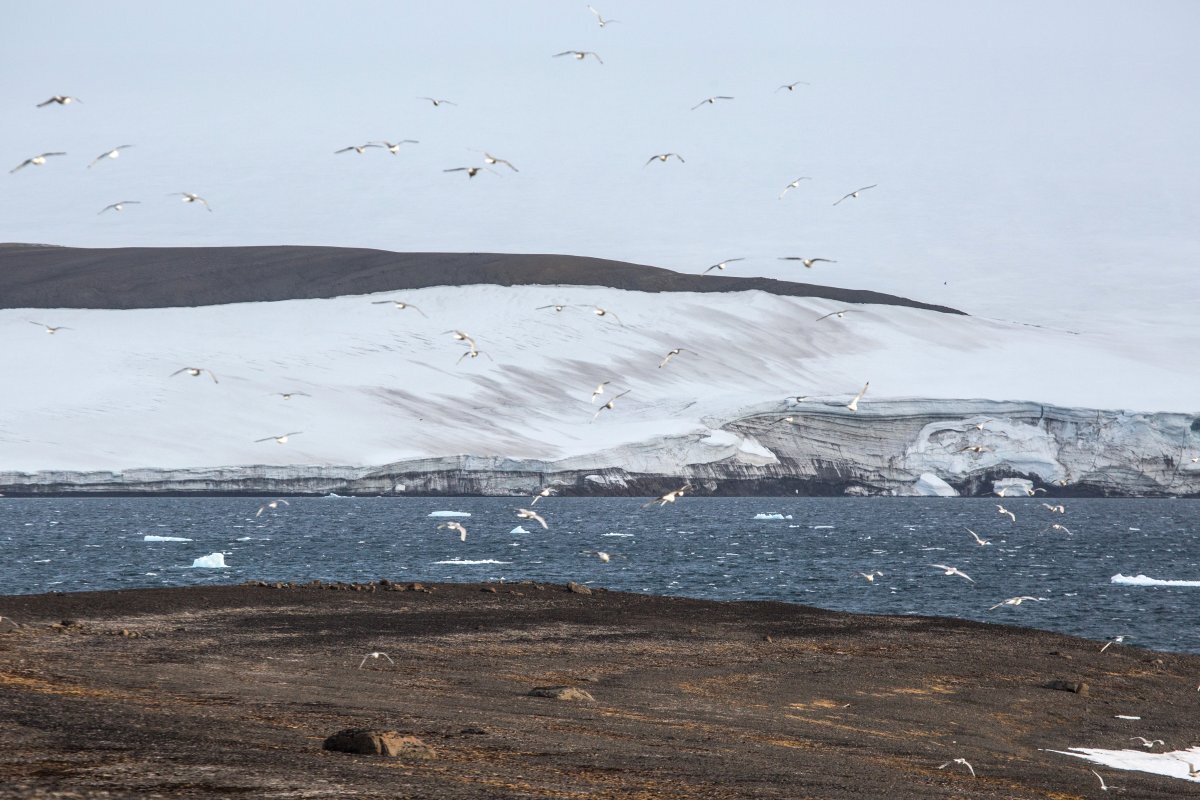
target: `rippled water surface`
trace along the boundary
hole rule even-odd
[[[1200,529],[1200,502],[1183,500],[1065,500],[1066,514],[1051,513],[1039,499],[1003,499],[1016,521],[1000,515],[993,501],[974,499],[888,498],[691,498],[663,507],[642,508],[640,499],[548,497],[534,506],[549,522],[549,530],[514,514],[529,501],[492,498],[297,498],[255,517],[265,498],[142,498],[0,499],[0,592],[7,594],[236,583],[249,579],[281,581],[393,579],[403,581],[574,581],[621,590],[728,600],[773,599],[857,612],[953,616],[1049,629],[1099,639],[1125,633],[1135,645],[1200,653],[1200,556],[1192,545]],[[436,526],[453,518],[467,526],[468,539]],[[1022,594],[1046,599],[988,610],[993,605]],[[930,564],[955,566],[975,580],[945,575]],[[1116,575],[1148,576],[1150,584],[1113,583]],[[430,517],[439,510],[469,513],[469,517]],[[192,567],[198,558],[226,567]],[[1197,585],[1157,585],[1152,581],[1186,581]],[[977,546],[968,527],[991,543]],[[871,583],[858,573],[884,572]],[[599,550],[611,555],[607,564],[593,554]]]

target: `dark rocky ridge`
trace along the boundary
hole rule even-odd
[[[541,254],[447,253],[399,253],[372,249],[298,246],[167,248],[77,248],[24,244],[0,244],[0,308],[71,308],[122,309],[201,306],[233,303],[308,299],[454,285],[588,285],[649,292],[724,292],[758,290],[778,295],[816,297],[846,302],[894,305],[957,314],[962,311],[876,292],[853,290],[761,278],[684,274],[660,268],[588,257]]]

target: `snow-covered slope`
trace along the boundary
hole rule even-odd
[[[126,310],[0,309],[0,465],[0,488],[83,485],[111,489],[157,486],[190,490],[322,491],[349,485],[364,490],[517,491],[562,472],[582,488],[616,490],[632,476],[699,476],[715,487],[730,479],[745,489],[807,485],[832,491],[902,491],[927,471],[957,486],[984,487],[986,477],[1018,474],[1110,491],[1192,493],[1200,492],[1200,424],[1186,406],[1198,396],[1200,373],[1182,369],[1178,354],[1108,338],[896,306],[845,304],[759,292],[651,293],[596,287],[474,285],[433,287],[395,293],[184,308]],[[480,355],[470,358],[449,331],[462,330],[474,338]],[[871,385],[855,414],[843,407],[868,380]],[[403,310],[373,302],[395,298],[417,306]],[[185,366],[212,370],[195,377],[172,373]],[[848,306],[856,312],[819,321],[817,317]],[[285,444],[254,440],[293,432]],[[52,336],[30,322],[66,327]],[[611,381],[594,403],[590,395],[601,381]],[[601,403],[626,390],[610,411]],[[672,347],[684,351],[659,366]]]

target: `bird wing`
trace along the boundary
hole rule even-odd
[[[817,318],[816,321],[820,321],[840,313],[836,311],[835,312],[831,312],[822,316]]]
[[[467,171],[470,169],[467,167],[462,167],[458,168],[454,168],[442,170],[445,172],[463,171]]]
[[[564,51],[553,55],[552,57],[559,57],[569,55],[575,55],[577,51],[573,51],[567,50],[569,51]]]

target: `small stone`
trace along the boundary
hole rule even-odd
[[[1089,687],[1087,683],[1080,681],[1054,680],[1044,684],[1044,688],[1070,692],[1082,695],[1087,695]]]
[[[431,747],[416,737],[403,735],[393,730],[380,730],[360,728],[341,730],[324,740],[323,749],[333,751],[369,755],[426,759],[436,757]]]
[[[408,591],[420,592],[424,592],[426,590],[423,584],[419,583],[412,583],[407,586]]]
[[[585,595],[592,595],[592,590],[586,586],[573,582],[569,582],[567,586],[568,591],[573,593]]]
[[[468,727],[461,730],[460,733],[466,735],[487,735],[487,731],[485,729],[477,727]]]
[[[547,687],[536,687],[529,692],[527,696],[543,697],[560,700],[573,701],[594,701],[594,697],[586,691],[576,687],[564,686],[551,686]]]

